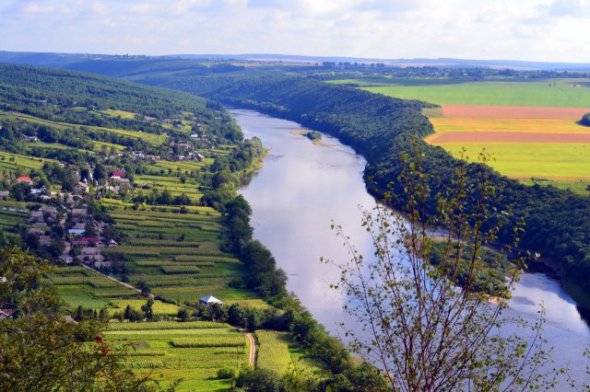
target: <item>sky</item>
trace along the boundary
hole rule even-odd
[[[0,50],[48,52],[161,55],[170,54],[226,54],[265,53],[393,59],[402,58],[428,58],[501,59],[570,62],[590,62],[590,0],[273,0],[0,0]]]

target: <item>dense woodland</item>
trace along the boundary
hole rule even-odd
[[[582,286],[588,294],[590,289],[590,199],[551,187],[525,186],[498,174],[488,167],[480,164],[467,164],[452,157],[441,148],[425,144],[421,138],[433,132],[432,126],[420,109],[430,106],[423,102],[394,99],[343,86],[334,86],[300,77],[275,74],[239,73],[231,75],[196,78],[146,76],[145,82],[202,95],[233,105],[255,109],[273,115],[297,121],[308,127],[334,135],[364,155],[368,161],[365,176],[368,188],[376,196],[382,198],[389,192],[393,193],[392,203],[398,207],[405,202],[398,197],[404,184],[397,181],[403,166],[402,155],[421,155],[424,167],[431,175],[430,212],[434,212],[438,193],[445,193],[452,181],[454,168],[458,165],[465,165],[471,181],[478,181],[484,174],[492,179],[500,195],[494,207],[499,213],[489,219],[505,219],[504,230],[500,232],[498,242],[511,243],[514,239],[514,227],[525,224],[519,243],[522,248],[550,258],[553,266],[565,277],[566,281]]]

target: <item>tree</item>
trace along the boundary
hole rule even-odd
[[[404,186],[406,206],[403,216],[384,207],[376,207],[374,212],[365,212],[363,225],[373,238],[374,258],[368,259],[358,252],[340,228],[335,228],[351,255],[351,260],[341,266],[341,277],[336,287],[342,288],[350,299],[344,309],[359,322],[360,332],[348,328],[354,350],[377,365],[394,391],[523,390],[548,388],[554,385],[557,374],[542,374],[539,369],[550,361],[548,351],[544,350],[541,334],[543,316],[533,325],[517,319],[519,326],[530,331],[531,338],[503,333],[501,329],[508,321],[502,316],[508,302],[501,299],[492,302],[489,295],[476,289],[476,283],[484,267],[481,255],[486,246],[494,242],[501,224],[497,218],[503,215],[489,207],[498,190],[491,186],[484,173],[474,187],[466,181],[467,164],[457,164],[452,185],[444,194],[438,194],[437,214],[426,214],[426,204],[432,201],[428,177],[422,165],[420,152],[404,157],[404,168],[399,180]],[[512,268],[505,271],[508,290],[518,280],[519,268]],[[443,239],[433,239],[428,234],[431,227],[446,227]],[[435,265],[430,262],[435,247],[441,250],[439,263]],[[522,267],[523,259],[516,259],[515,266]],[[515,249],[507,249],[509,255]]]
[[[145,317],[148,321],[153,321],[154,317],[153,306],[155,301],[151,298],[146,301],[146,304],[142,305],[141,309],[144,313]]]
[[[42,286],[41,276],[47,271],[47,264],[15,247],[0,250],[0,276],[6,277],[0,283],[0,307],[14,309],[14,318],[0,321],[0,390],[17,392],[38,391],[129,391],[144,392],[156,390],[156,386],[149,382],[149,378],[138,378],[124,364],[125,350],[111,348],[100,335],[100,324],[94,321],[70,322],[61,311],[62,304],[56,292],[50,288]],[[78,319],[82,320],[84,311],[80,307],[77,312]]]

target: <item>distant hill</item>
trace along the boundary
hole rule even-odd
[[[40,65],[52,67],[58,67],[93,72],[100,68],[100,73],[112,76],[128,76],[133,73],[144,73],[153,68],[169,67],[171,71],[199,68],[203,60],[224,60],[313,64],[325,62],[374,63],[382,63],[389,66],[407,67],[412,66],[425,66],[447,68],[470,68],[475,67],[526,70],[586,71],[590,71],[590,63],[546,62],[511,60],[485,60],[442,58],[389,59],[331,56],[309,56],[301,55],[252,53],[248,54],[180,54],[165,56],[140,56],[92,54],[37,53],[29,52],[12,52],[0,51],[0,62],[20,64]]]

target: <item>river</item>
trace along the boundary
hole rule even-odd
[[[333,222],[342,226],[346,234],[351,237],[361,254],[372,255],[371,240],[360,224],[362,216],[361,208],[369,210],[377,204],[366,190],[362,176],[366,160],[331,136],[323,135],[321,143],[314,143],[297,132],[302,126],[293,122],[267,116],[248,110],[230,110],[246,137],[258,136],[270,151],[264,161],[264,166],[240,192],[249,202],[253,210],[252,221],[254,236],[271,250],[278,264],[288,275],[288,289],[296,294],[307,308],[333,335],[343,337],[343,329],[337,324],[350,322],[342,309],[345,300],[342,294],[328,287],[338,279],[338,268],[332,264],[319,262],[322,257],[338,262],[350,258],[331,226]],[[583,347],[590,347],[590,330],[579,313],[573,300],[561,287],[558,281],[539,273],[524,273],[514,290],[508,313],[532,321],[536,319],[540,303],[544,304],[547,319],[543,335],[554,348],[553,356],[557,367],[568,366],[572,375],[580,381],[586,377],[585,369],[589,361],[582,356]],[[560,390],[567,388],[561,384]]]

